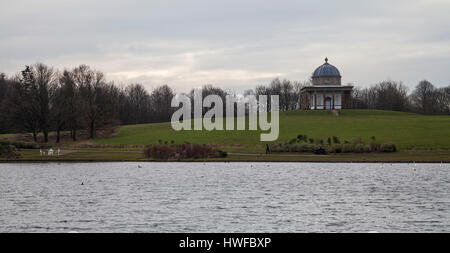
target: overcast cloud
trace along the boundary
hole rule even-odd
[[[238,91],[253,87],[258,84],[266,84],[275,77],[301,81],[309,79],[313,70],[322,63],[325,57],[342,72],[343,82],[363,87],[386,79],[401,80],[411,88],[425,77],[438,87],[450,84],[450,0],[384,1],[282,1],[238,0],[216,1],[212,0],[116,1],[107,0],[95,1],[80,0],[72,1],[50,0],[31,1],[17,0],[0,0],[0,71],[12,75],[23,69],[24,65],[41,62],[60,68],[76,66],[83,63],[105,72],[109,80],[125,83],[140,82],[150,89],[162,84],[168,84],[178,91],[186,91],[193,87],[205,84],[211,84]]]

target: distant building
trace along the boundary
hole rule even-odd
[[[325,63],[317,68],[312,75],[312,85],[301,88],[301,108],[303,109],[320,110],[345,109],[351,107],[352,93],[353,86],[341,86],[341,76],[339,70],[334,66],[328,63],[328,59],[326,57]]]

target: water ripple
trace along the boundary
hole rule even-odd
[[[0,164],[0,232],[370,232],[450,232],[450,165],[418,164],[415,171],[406,164],[394,164],[381,167],[377,164],[365,164],[275,163],[148,163],[138,169],[137,163],[94,163]]]

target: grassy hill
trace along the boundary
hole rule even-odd
[[[296,111],[280,112],[280,134],[278,140],[285,141],[294,138],[299,134],[305,134],[309,137],[326,139],[332,136],[338,136],[342,140],[347,140],[351,141],[360,136],[365,142],[372,136],[376,136],[377,142],[394,142],[399,149],[450,149],[450,116],[427,116],[409,113],[377,110],[343,110],[338,118],[329,111]],[[260,145],[260,131],[174,131],[169,123],[158,123],[154,124],[147,124],[122,126],[118,135],[103,139],[94,140],[95,144],[124,145],[143,145],[155,143],[159,140],[180,143],[186,142],[204,144],[241,145],[251,146]]]

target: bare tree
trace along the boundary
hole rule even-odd
[[[102,103],[107,101],[108,97],[107,90],[108,87],[104,78],[104,74],[98,71],[94,71],[89,67],[85,65],[81,65],[73,70],[74,80],[78,88],[82,98],[81,102],[81,106],[83,113],[84,120],[89,132],[89,138],[95,138],[97,128],[103,123],[102,120],[108,113],[109,107]]]
[[[15,130],[13,129],[14,127],[13,122],[9,119],[9,115],[8,110],[9,112],[11,108],[8,107],[8,102],[13,95],[13,90],[15,83],[15,81],[6,77],[5,73],[0,73],[0,133],[5,133]]]
[[[22,71],[20,76],[16,77],[16,82],[14,83],[11,95],[6,102],[6,106],[9,108],[8,113],[8,119],[15,125],[18,130],[30,133],[32,133],[34,141],[37,141],[37,135],[39,128],[39,112],[36,107],[37,99],[35,95],[37,91],[34,72],[30,66],[26,66],[24,71]]]
[[[74,142],[77,140],[77,130],[82,126],[81,122],[82,106],[80,93],[77,85],[75,81],[75,77],[73,72],[65,70],[59,79],[60,90],[58,93],[61,99],[58,99],[57,104],[62,104],[62,108],[57,109],[62,111],[58,112],[63,114],[63,120],[65,125],[70,131],[70,135]]]
[[[450,84],[449,86],[436,89],[435,94],[435,102],[433,108],[435,108],[435,112],[437,113],[444,114],[450,114]]]
[[[129,119],[127,121],[132,124],[145,123],[148,121],[150,114],[150,96],[143,86],[140,84],[132,84],[125,89],[125,93],[127,98],[127,102]]]
[[[279,78],[275,78],[270,82],[269,86],[259,85],[255,88],[254,94],[258,97],[260,95],[279,95],[279,102],[280,110],[293,110],[299,107],[300,103],[300,91],[303,86],[305,86],[306,82],[302,83],[303,82],[292,82],[286,79],[281,82]],[[270,97],[268,97],[268,110],[270,110]]]
[[[56,76],[55,72],[52,68],[45,65],[41,63],[37,63],[34,67],[36,87],[35,94],[37,103],[35,105],[37,108],[40,127],[43,133],[44,137],[44,142],[48,142],[48,135],[50,127],[50,104],[51,94],[50,90],[56,85]]]
[[[301,89],[306,86],[309,86],[311,82],[307,81],[302,82],[296,81],[294,81],[293,88],[294,86],[293,95],[293,101],[295,101],[294,107],[290,109],[292,110],[300,108],[301,102]]]
[[[151,100],[154,117],[154,121],[159,122],[169,121],[173,110],[171,106],[171,101],[175,94],[174,93],[172,89],[167,85],[162,85],[154,90],[151,94]]]
[[[433,84],[426,80],[423,80],[419,82],[419,83],[416,87],[411,96],[415,106],[419,109],[419,111],[425,114],[429,114],[433,112],[433,106],[436,89]]]

